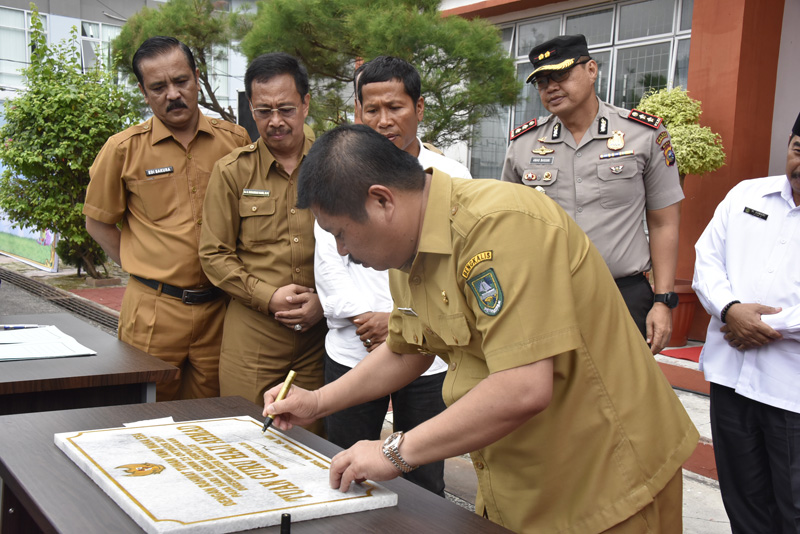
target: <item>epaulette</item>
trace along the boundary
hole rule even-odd
[[[656,129],[660,126],[662,122],[662,118],[657,116],[653,115],[634,109],[628,114],[627,118],[633,120],[650,127]]]
[[[509,141],[513,140],[527,132],[536,127],[537,123],[537,119],[531,119],[531,120],[522,125],[515,128],[510,132],[510,136]]]

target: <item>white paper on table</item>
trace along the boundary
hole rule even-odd
[[[76,341],[73,337],[67,335],[55,326],[41,326],[43,327],[0,331],[0,361],[6,361],[95,355],[96,351],[84,346]]]

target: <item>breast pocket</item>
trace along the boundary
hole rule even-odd
[[[240,240],[245,246],[273,243],[277,240],[277,232],[275,216],[276,206],[274,199],[267,197],[241,197],[239,204],[239,214],[241,222],[240,231]]]
[[[129,186],[134,194],[130,197],[129,202],[132,211],[139,211],[144,214],[145,218],[157,225],[162,226],[168,224],[178,217],[179,207],[177,184],[177,178],[171,173],[167,175],[141,180],[136,180],[129,182]]]
[[[642,182],[636,178],[639,174],[636,159],[630,159],[616,160],[612,159],[597,165],[597,174],[599,179],[600,203],[603,208],[615,208],[630,205],[638,196],[643,195]]]

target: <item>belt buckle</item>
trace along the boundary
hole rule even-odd
[[[187,305],[191,305],[203,302],[201,295],[205,297],[209,290],[192,290],[184,289],[182,295],[181,299],[182,303]]]

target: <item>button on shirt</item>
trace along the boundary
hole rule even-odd
[[[705,309],[712,315],[705,344],[701,353],[700,365],[708,381],[732,388],[742,396],[773,406],[800,413],[800,286],[800,208],[795,206],[787,177],[783,175],[743,181],[731,190],[717,208],[713,218],[695,245],[696,259],[693,287]],[[739,351],[729,346],[720,330],[723,324],[719,318],[723,307],[733,300],[783,308],[780,313],[762,316],[762,320],[781,334],[784,338],[761,347]]]

